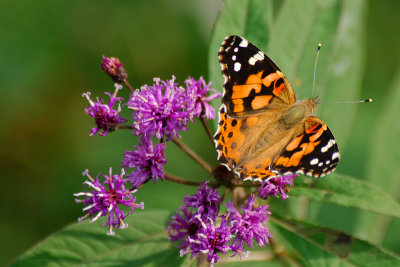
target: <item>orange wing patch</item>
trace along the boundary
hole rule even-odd
[[[259,95],[261,96],[256,96],[252,102],[251,103],[252,108],[255,109],[259,109],[264,107],[267,106],[272,98],[272,95]]]
[[[218,131],[214,137],[216,142],[220,162],[228,165],[231,169],[235,168],[237,162],[239,162],[241,156],[238,150],[243,144],[245,140],[245,136],[240,132],[240,128],[242,124],[242,119],[237,119],[231,118],[226,115],[224,108],[221,108],[220,113],[220,119]]]
[[[290,142],[286,148],[287,151],[292,151],[297,148],[298,148],[301,141],[304,135],[302,135],[297,137]],[[281,165],[280,163],[279,165]]]
[[[265,180],[271,177],[277,176],[276,175],[276,173],[271,172],[269,169],[270,164],[272,160],[271,158],[265,158],[262,164],[258,164],[256,165],[253,161],[243,165],[238,171],[241,175],[241,178],[246,180],[247,177],[247,179],[256,180]]]
[[[263,78],[264,71],[261,71],[256,74],[249,75],[249,76],[244,84],[237,84],[232,86],[232,95],[231,100],[233,104],[233,113],[240,113],[244,112],[244,106],[243,99],[249,97],[253,90],[256,95],[254,98],[251,102],[251,108],[257,110],[266,107],[270,102],[273,97],[272,93],[271,95],[266,94],[258,95],[256,94],[261,94],[262,86],[269,87],[273,84],[273,89],[270,89],[274,95],[278,96],[285,87],[283,80],[278,84],[278,79],[282,79],[283,75],[280,71],[275,72],[270,74]]]

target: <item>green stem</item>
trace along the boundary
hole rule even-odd
[[[210,165],[206,162],[192,150],[186,145],[183,142],[176,138],[174,138],[173,142],[180,148],[188,155],[198,163],[210,173],[212,172],[212,169]]]
[[[207,122],[203,116],[199,116],[201,117],[199,118],[206,132],[208,137],[214,147],[214,139],[209,127],[208,126]]]
[[[135,91],[135,90],[125,78],[124,83],[129,89],[132,93]]]
[[[166,172],[164,172],[164,177],[165,179],[173,182],[182,184],[187,185],[194,186],[198,186],[202,183],[201,182],[191,181],[183,179]]]

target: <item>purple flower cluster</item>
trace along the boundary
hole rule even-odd
[[[270,214],[271,214],[268,210],[269,206],[268,205],[256,207],[254,209],[255,200],[254,195],[251,195],[248,199],[248,201],[245,207],[240,209],[244,212],[242,214],[235,208],[233,204],[228,202],[227,206],[228,210],[228,218],[232,224],[232,230],[236,237],[233,244],[237,247],[243,247],[245,241],[251,248],[253,248],[253,239],[255,239],[259,246],[265,246],[268,242],[268,238],[272,236],[269,234],[268,229],[262,224],[268,220]]]
[[[217,189],[212,190],[204,181],[199,187],[197,191],[194,195],[190,196],[187,195],[184,199],[185,206],[193,209],[197,209],[196,212],[204,221],[206,218],[210,218],[214,221],[219,211],[219,206],[222,200],[219,194]]]
[[[225,254],[230,251],[240,255],[244,250],[244,244],[246,243],[253,248],[253,239],[257,242],[259,246],[265,246],[268,242],[270,235],[267,228],[262,224],[268,220],[270,213],[267,206],[263,206],[255,207],[255,197],[251,195],[245,207],[241,208],[242,212],[238,211],[235,206],[231,203],[226,204],[227,208],[227,214],[218,215],[221,198],[216,190],[211,190],[204,181],[195,194],[184,198],[184,205],[180,208],[180,212],[176,212],[169,224],[168,230],[171,241],[180,243],[180,255],[191,254],[191,258],[206,254],[208,261],[212,264],[218,261],[220,253]]]
[[[166,140],[172,140],[175,136],[179,137],[178,132],[186,129],[186,126],[190,118],[188,110],[186,108],[186,100],[184,93],[184,89],[176,84],[174,76],[171,80],[163,81],[155,77],[153,86],[143,86],[140,91],[138,90],[132,94],[127,104],[129,108],[133,110],[133,114],[135,133],[136,135],[145,136],[154,136],[159,139]]]
[[[166,141],[170,141],[176,138],[180,138],[179,132],[187,129],[188,122],[192,121],[193,117],[199,117],[202,113],[208,118],[215,118],[215,111],[207,102],[221,96],[213,90],[201,77],[198,81],[192,78],[188,78],[185,83],[187,88],[178,85],[175,81],[174,75],[171,80],[164,81],[157,78],[154,79],[154,84],[150,86],[146,85],[132,93],[129,100],[126,105],[129,109],[134,110],[132,114],[134,133],[141,138],[140,145],[135,147],[136,151],[126,151],[122,163],[123,166],[129,168],[135,168],[129,176],[133,186],[137,187],[145,182],[148,178],[152,178],[156,182],[159,178],[164,179],[163,170],[163,166],[166,162],[164,151]],[[210,92],[215,94],[206,96]],[[159,143],[154,145],[152,139],[155,139],[154,143]]]
[[[289,197],[287,193],[288,189],[293,186],[293,180],[299,175],[297,174],[293,174],[289,175],[272,178],[262,183],[259,189],[258,190],[259,194],[258,196],[263,199],[274,196],[278,196],[279,192],[281,194],[280,195],[283,200],[288,198]]]
[[[211,266],[218,261],[219,257],[218,254],[220,253],[225,254],[230,251],[234,251],[236,253],[241,252],[234,246],[230,245],[231,240],[233,236],[231,227],[229,226],[227,221],[223,219],[219,225],[220,226],[216,226],[214,221],[210,219],[208,221],[204,221],[200,218],[200,214],[195,217],[200,222],[200,226],[196,234],[192,237],[187,237],[188,246],[182,248],[180,252],[181,256],[186,254],[191,253],[191,259],[196,256],[198,256],[203,253],[207,255],[207,259],[211,264]]]
[[[100,135],[104,136],[108,134],[108,132],[114,131],[117,125],[129,121],[121,117],[120,112],[121,108],[119,104],[117,109],[112,108],[117,101],[121,102],[122,98],[116,97],[118,91],[122,88],[119,84],[115,84],[115,91],[112,95],[107,92],[105,94],[109,95],[110,99],[107,105],[102,98],[97,98],[96,102],[92,101],[90,97],[90,92],[84,93],[82,96],[87,98],[89,102],[89,107],[84,110],[85,113],[89,115],[95,119],[95,123],[97,127],[91,129],[89,136],[93,136],[94,135],[101,130],[104,131]]]
[[[141,136],[153,136],[158,139],[163,140],[172,140],[176,137],[180,138],[179,132],[187,129],[188,122],[192,121],[193,117],[198,117],[202,114],[208,118],[215,118],[215,111],[207,102],[221,96],[220,94],[215,92],[215,90],[210,88],[210,84],[206,84],[202,78],[197,81],[191,78],[186,80],[186,89],[178,85],[175,81],[174,75],[171,80],[163,81],[158,78],[154,78],[154,84],[150,86],[146,85],[132,94],[127,104],[129,108],[133,110],[133,125],[135,130],[135,134]],[[207,92],[213,92],[213,95],[207,96]]]
[[[88,217],[92,218],[91,222],[95,221],[102,216],[108,216],[105,226],[109,227],[108,232],[109,236],[114,234],[113,228],[118,229],[123,229],[129,226],[123,220],[130,214],[124,214],[120,207],[121,206],[125,206],[130,208],[132,214],[135,208],[143,209],[144,205],[143,202],[139,204],[135,203],[136,199],[133,195],[137,190],[132,190],[126,189],[125,184],[129,182],[128,179],[124,179],[124,170],[122,170],[120,175],[112,174],[112,169],[110,168],[109,175],[103,175],[105,180],[102,184],[97,177],[92,179],[87,169],[82,173],[90,179],[83,183],[93,190],[90,192],[82,192],[74,194],[75,197],[85,196],[85,199],[76,199],[76,202],[85,204],[83,211],[87,212],[86,215],[78,219],[79,222]]]
[[[138,188],[142,184],[150,177],[151,177],[155,183],[159,178],[164,179],[163,166],[166,162],[166,158],[164,153],[165,147],[165,143],[160,143],[153,146],[153,141],[149,138],[142,138],[139,146],[133,146],[137,149],[133,151],[126,151],[123,158],[122,162],[122,166],[128,168],[137,168],[129,176],[130,181],[134,188]]]
[[[222,200],[217,190],[217,189],[212,190],[204,181],[199,187],[197,191],[194,195],[190,196],[186,196],[184,199],[184,205],[180,209],[182,215],[177,212],[170,224],[169,227],[169,234],[172,241],[176,241],[182,239],[185,235],[191,236],[195,234],[200,227],[200,221],[196,217],[196,216],[203,219],[208,220],[208,218],[215,220],[219,210],[219,206]]]
[[[207,119],[215,119],[215,113],[214,109],[208,102],[217,98],[221,97],[222,95],[221,93],[217,93],[215,89],[210,88],[211,82],[207,84],[201,76],[199,81],[189,77],[185,82],[187,90],[187,97],[191,99],[189,110],[191,110],[192,116],[198,118],[201,116],[205,117]],[[211,91],[212,95],[208,95]]]
[[[100,136],[105,136],[116,129],[133,129],[133,133],[139,137],[139,144],[134,146],[134,150],[125,151],[122,161],[122,167],[130,169],[130,173],[125,176],[125,168],[120,176],[110,174],[104,182],[100,183],[98,178],[93,179],[87,172],[83,173],[90,179],[85,182],[92,190],[91,192],[82,192],[73,195],[78,196],[85,196],[85,199],[76,201],[87,205],[84,209],[87,213],[81,220],[88,217],[92,218],[92,222],[103,216],[108,216],[106,226],[109,226],[109,234],[113,234],[113,229],[124,228],[128,225],[122,221],[127,216],[118,207],[122,205],[134,208],[143,208],[143,203],[135,205],[135,199],[132,195],[142,185],[151,179],[155,182],[165,177],[163,167],[166,163],[165,151],[167,142],[180,137],[179,132],[187,129],[188,122],[201,116],[210,119],[215,118],[215,111],[208,102],[222,95],[210,87],[211,83],[206,83],[201,77],[198,81],[189,77],[185,82],[185,88],[175,82],[175,77],[165,81],[155,77],[153,85],[142,86],[140,90],[134,91],[126,80],[128,76],[119,59],[112,57],[103,57],[101,68],[116,82],[114,93],[105,92],[110,98],[107,104],[99,97],[95,101],[90,98],[90,92],[84,93],[90,105],[83,111],[94,118],[96,127],[91,129],[89,136],[94,136],[98,131]],[[177,224],[191,222],[199,229],[201,225],[199,219],[186,218],[195,214],[192,210],[199,205],[199,213],[203,214],[202,219],[210,218],[214,220],[218,212],[220,197],[215,189],[209,196],[206,186],[200,189],[196,197],[188,198],[186,209],[182,209],[183,217],[177,216]],[[129,100],[123,105],[132,111],[132,123],[128,125],[119,125],[129,121],[121,116],[121,102],[123,98],[117,96],[122,87],[119,83],[123,83],[131,89]],[[134,190],[124,188],[128,182]]]

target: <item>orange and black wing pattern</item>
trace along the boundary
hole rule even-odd
[[[299,173],[315,177],[322,177],[334,171],[339,161],[340,157],[339,150],[334,137],[327,125],[320,119],[318,117],[310,116],[305,120],[304,127],[304,131],[292,139],[275,159],[270,168],[272,171],[283,174],[288,173]]]
[[[275,104],[271,107],[282,105],[289,105],[295,102],[295,96],[292,88],[284,75],[271,59],[270,59],[259,49],[244,38],[237,36],[228,36],[224,41],[219,52],[219,58],[225,80],[224,85],[224,90],[223,103],[226,107],[226,111],[229,116],[235,117],[250,116],[261,112],[269,108],[269,104]]]

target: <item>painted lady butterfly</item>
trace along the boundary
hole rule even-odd
[[[333,135],[325,123],[319,117],[311,116],[318,102],[317,98],[306,99],[302,101],[296,101],[294,92],[288,80],[276,65],[259,49],[244,38],[237,36],[229,36],[224,41],[219,52],[219,58],[225,80],[222,106],[219,112],[219,126],[214,138],[219,162],[230,170],[232,170],[244,180],[266,180],[274,177],[296,173],[317,177],[321,177],[334,171],[338,163],[340,156],[337,144]]]

